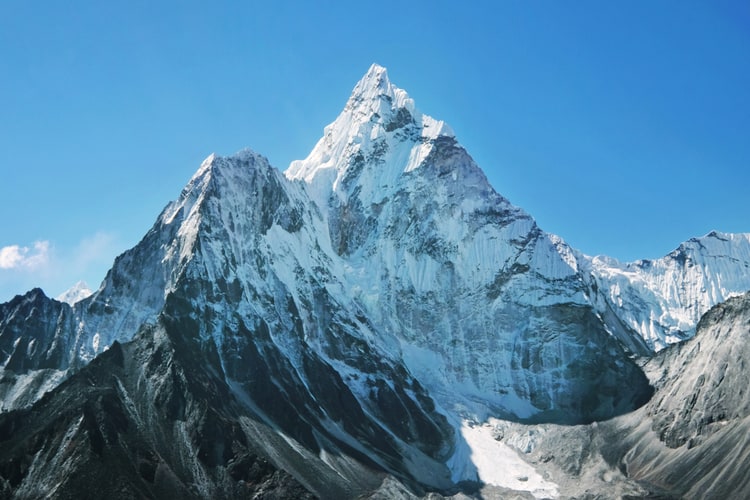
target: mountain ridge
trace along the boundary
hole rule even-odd
[[[250,149],[225,158],[214,154],[204,161],[175,201],[168,204],[139,244],[119,256],[96,292],[70,306],[35,291],[0,306],[1,392],[4,410],[25,407],[41,399],[64,379],[81,381],[93,359],[116,359],[108,349],[143,349],[148,363],[159,365],[164,350],[148,338],[168,334],[174,347],[192,353],[180,362],[181,372],[160,373],[152,383],[173,388],[162,396],[156,389],[140,394],[133,388],[115,394],[116,408],[161,401],[154,417],[174,431],[184,422],[186,378],[192,364],[205,364],[197,376],[233,402],[231,416],[201,416],[188,424],[199,435],[206,419],[223,418],[242,429],[221,446],[245,446],[318,496],[330,493],[315,473],[348,495],[366,493],[390,476],[414,491],[450,492],[483,482],[475,434],[465,423],[497,418],[526,423],[586,424],[629,414],[651,399],[653,388],[634,356],[651,356],[671,343],[690,337],[700,316],[712,305],[750,288],[750,236],[714,233],[689,241],[663,259],[626,264],[577,252],[557,236],[543,232],[530,215],[498,194],[448,126],[419,112],[407,93],[391,84],[383,67],[373,65],[309,156],[282,173]],[[191,445],[185,447],[205,488],[236,488],[225,476],[230,467],[219,450],[202,455]],[[524,485],[492,476],[494,487],[552,491],[541,483]],[[118,448],[119,432],[111,433],[110,451],[129,464],[134,458]],[[196,405],[214,401],[194,383]],[[133,428],[144,428],[132,411],[125,418]],[[130,364],[131,376],[143,377],[136,364]],[[306,472],[305,464],[316,463],[314,473]],[[152,443],[153,453],[167,453]]]

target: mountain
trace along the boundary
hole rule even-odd
[[[41,289],[34,289],[22,296],[17,296],[8,303],[0,304],[0,351],[2,367],[0,374],[0,410],[4,411],[9,409],[25,407],[35,402],[46,392],[54,388],[65,376],[69,367],[69,359],[76,354],[70,352],[69,338],[75,330],[71,306],[67,304],[49,299]]]
[[[282,173],[250,149],[228,157],[209,155],[175,201],[167,205],[142,241],[118,257],[97,291],[71,304],[48,298],[38,289],[0,305],[0,490],[5,497],[33,496],[45,491],[59,498],[80,497],[88,482],[102,482],[96,495],[234,498],[240,496],[345,498],[481,492],[486,497],[520,490],[541,498],[565,491],[498,438],[486,424],[499,419],[531,430],[563,425],[586,430],[605,420],[620,421],[645,410],[665,392],[637,357],[660,359],[673,351],[671,344],[694,335],[696,322],[710,307],[750,288],[750,236],[713,233],[686,243],[664,259],[623,264],[607,258],[585,256],[537,226],[532,217],[497,193],[446,124],[421,113],[407,93],[391,84],[384,68],[373,64],[309,156]]]
[[[61,360],[61,369],[77,368],[89,356],[121,339],[129,341],[137,330],[159,326],[167,315],[180,342],[202,355],[189,361],[216,373],[241,403],[245,413],[272,427],[278,435],[274,439],[249,435],[245,439],[293,471],[310,489],[323,496],[338,482],[310,465],[315,461],[348,481],[342,488],[347,491],[361,482],[362,468],[384,471],[408,478],[417,477],[436,488],[451,485],[447,461],[456,446],[452,428],[416,379],[409,374],[373,331],[372,326],[331,279],[326,253],[306,250],[305,245],[316,245],[321,223],[303,203],[304,191],[290,183],[263,158],[246,151],[228,160],[213,156],[204,163],[175,203],[168,205],[153,228],[135,248],[120,256],[97,293],[72,307],[39,296],[38,301],[60,309],[68,321],[54,323],[54,330],[40,344],[39,353],[53,353],[63,339],[73,346],[71,358]],[[8,315],[9,327],[13,318],[45,313],[33,303],[23,302],[24,314]],[[172,415],[168,404],[165,419],[180,420],[181,411]],[[183,396],[178,393],[176,403],[181,409]],[[332,479],[320,487],[320,477]],[[131,398],[145,397],[140,391]]]
[[[115,342],[108,350],[43,398],[33,408],[0,414],[0,497],[5,498],[175,498],[219,498],[255,496],[297,498],[313,498],[302,485],[259,455],[249,444],[237,416],[238,412],[226,385],[191,352],[191,347],[172,337],[174,326],[165,321],[145,329],[126,345]]]
[[[630,451],[622,458],[631,475],[688,498],[743,498],[750,495],[750,480],[746,473],[750,465],[750,395],[747,390],[750,379],[746,366],[750,353],[750,293],[731,299],[713,308],[701,318],[694,338],[662,353],[650,360],[646,368],[651,372],[657,391],[655,397],[638,413],[645,418],[626,418],[627,424],[636,426],[625,442]]]
[[[93,293],[84,281],[80,281],[58,296],[55,300],[73,305],[77,302],[89,296]]]
[[[518,419],[559,419],[575,422],[604,418],[633,408],[648,397],[648,382],[613,339],[587,299],[585,286],[572,251],[558,238],[541,231],[530,216],[498,195],[447,126],[419,112],[405,92],[391,84],[383,67],[373,66],[354,90],[341,115],[330,125],[307,159],[291,164],[286,177],[304,182],[326,222],[331,244],[347,271],[342,278],[350,294],[375,322],[396,335],[408,369],[429,386],[445,406],[475,406],[474,401]]]
[[[494,420],[485,425],[495,438],[513,448],[542,475],[555,478],[561,496],[576,498],[673,498],[702,499],[747,498],[750,493],[750,480],[746,474],[750,464],[750,397],[747,390],[750,379],[746,367],[750,329],[750,292],[713,307],[700,319],[694,338],[665,348],[647,362],[644,367],[655,387],[654,396],[647,404],[635,411],[607,421],[581,426],[563,427],[552,424],[527,426]]]
[[[661,259],[622,264],[610,258],[578,256],[581,267],[587,270],[585,274],[594,306],[603,317],[615,317],[624,328],[636,332],[645,341],[647,349],[644,353],[660,350],[669,345],[692,337],[700,317],[713,306],[750,289],[750,234],[730,234],[713,231],[703,237],[690,239]]]

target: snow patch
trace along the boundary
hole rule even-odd
[[[465,420],[461,424],[461,434],[471,450],[470,457],[478,472],[479,478],[482,482],[519,491],[527,491],[537,498],[555,498],[559,497],[558,485],[546,480],[529,464],[522,459],[515,450],[495,438],[494,433],[493,418],[486,423],[480,424]]]
[[[47,392],[51,391],[61,383],[67,374],[67,370],[55,370],[44,369],[40,370],[35,370],[22,374],[14,374],[9,377],[5,377],[2,384],[0,384],[0,411],[6,411],[29,406],[39,399]]]
[[[72,305],[90,296],[94,292],[89,287],[85,281],[78,281],[77,283],[57,297],[56,300]]]

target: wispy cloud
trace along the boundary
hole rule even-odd
[[[111,264],[121,245],[114,233],[100,231],[88,237],[83,238],[75,248],[69,258],[76,270],[83,271],[87,270],[91,265],[106,264]]]
[[[34,287],[40,287],[50,296],[54,297],[82,279],[95,288],[112,264],[115,256],[123,250],[125,246],[115,233],[100,231],[83,238],[71,246],[65,246],[45,240],[24,246],[17,244],[0,247],[0,303]]]
[[[32,247],[16,245],[11,245],[0,248],[0,269],[23,269],[31,271],[35,271],[46,266],[49,262],[50,258],[50,246],[49,241],[36,241]]]

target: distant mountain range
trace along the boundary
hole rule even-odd
[[[446,124],[421,113],[407,93],[391,84],[384,68],[373,64],[309,156],[280,173],[250,149],[228,157],[210,156],[137,245],[119,256],[96,292],[83,285],[54,301],[37,288],[0,306],[0,498],[404,498],[472,495],[478,498],[665,496],[736,498],[750,496],[747,421],[749,410],[744,352],[750,330],[750,234],[713,233],[689,240],[661,260],[628,262],[584,255],[538,227],[532,217],[497,193]]]

